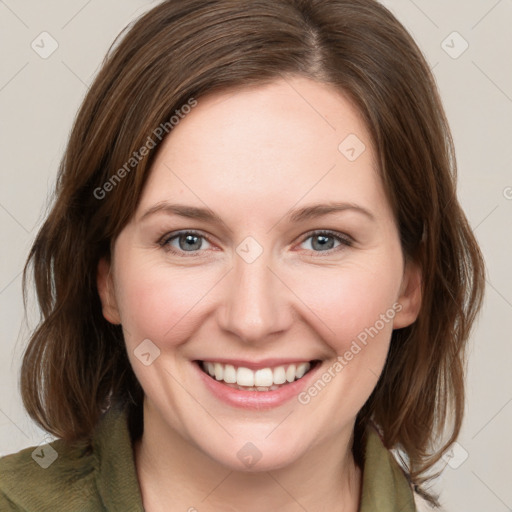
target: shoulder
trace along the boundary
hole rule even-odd
[[[116,406],[108,409],[100,418],[91,439],[70,443],[61,439],[38,446],[33,446],[0,458],[0,510],[22,512],[76,512],[94,512],[108,510],[127,510],[143,512],[142,500],[139,490],[134,461],[126,408]]]
[[[381,433],[377,427],[371,424],[367,428],[366,432],[363,477],[361,512],[372,512],[376,510],[380,512],[394,512],[398,510],[402,512],[447,512],[442,508],[434,506],[424,497],[422,492],[417,492],[404,468],[399,462],[392,451],[387,448],[384,444]]]
[[[0,458],[0,509],[8,511],[85,510],[93,510],[89,508],[80,508],[86,502],[90,503],[95,493],[94,471],[97,463],[86,442],[70,444],[62,440],[57,440],[43,445],[29,447],[17,452]],[[64,503],[67,508],[63,508]]]

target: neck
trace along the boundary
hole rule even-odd
[[[283,512],[332,510],[338,512],[357,512],[360,503],[361,469],[355,464],[352,454],[352,429],[318,445],[288,466],[269,471],[251,472],[235,471],[219,463],[200,450],[168,425],[153,409],[148,410],[146,399],[144,405],[144,430],[141,438],[134,442],[135,463],[144,506],[145,512],[175,511],[204,512],[242,510],[249,512],[265,510],[279,510]]]

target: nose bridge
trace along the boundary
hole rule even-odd
[[[241,339],[245,341],[255,341],[262,340],[272,333],[285,329],[290,316],[289,307],[286,303],[286,296],[283,292],[283,285],[272,272],[271,251],[266,251],[255,240],[249,237],[237,247],[237,253],[234,260],[234,266],[225,296],[224,313],[222,320],[222,327],[234,333]]]

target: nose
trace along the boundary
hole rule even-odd
[[[242,341],[246,343],[261,343],[267,340],[274,340],[272,334],[283,333],[293,324],[293,314],[291,298],[293,294],[274,268],[265,250],[255,261],[249,262],[236,255],[232,271],[226,276],[222,307],[218,308],[218,321],[221,328],[236,335]]]

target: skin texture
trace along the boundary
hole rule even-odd
[[[144,435],[134,446],[136,465],[146,510],[262,510],[309,511],[330,510],[357,511],[362,476],[351,455],[351,439],[356,415],[374,389],[386,359],[392,329],[410,325],[417,317],[421,299],[419,268],[403,260],[398,230],[375,165],[376,157],[370,137],[355,107],[333,87],[296,76],[267,85],[200,98],[196,107],[176,126],[161,146],[135,215],[116,240],[110,265],[103,259],[98,266],[98,287],[106,320],[122,324],[131,364],[144,390]],[[227,357],[257,361],[272,357],[322,360],[321,376],[366,328],[370,327],[395,304],[394,315],[326,387],[305,406],[294,399],[269,410],[244,410],[222,403],[205,388],[190,361]],[[291,209],[337,201],[357,204],[372,212],[373,220],[354,209],[292,223],[285,218]],[[220,224],[170,215],[161,210],[140,220],[147,210],[164,201],[212,209],[222,220]],[[143,339],[149,339],[162,351],[150,366],[142,365],[133,352]],[[337,147],[350,134],[355,134],[367,148],[352,162]],[[235,250],[250,235],[264,252],[249,264]],[[164,247],[158,242],[167,235],[192,228],[205,238],[192,239],[193,251],[187,251],[187,240],[175,238]],[[309,231],[328,229],[353,239],[351,246],[329,237],[326,250]],[[263,456],[249,469],[236,454],[250,440]],[[170,253],[169,246],[182,254]]]

